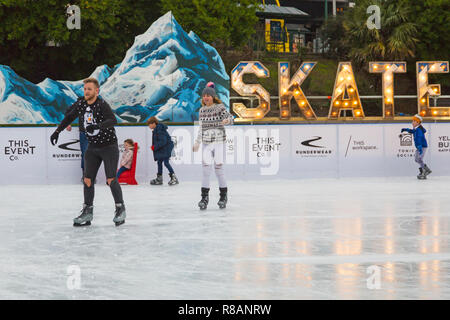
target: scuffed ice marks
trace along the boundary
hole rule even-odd
[[[216,91],[221,99],[228,108],[229,94],[229,77],[226,72],[222,59],[214,48],[201,40],[194,32],[186,33],[173,17],[172,13],[168,12],[153,23],[145,33],[136,37],[133,45],[127,52],[122,62],[112,68],[105,65],[99,66],[91,75],[100,81],[100,94],[112,107],[120,122],[143,122],[151,116],[156,116],[161,120],[180,122],[188,122],[197,120],[201,97],[201,93],[207,82],[212,81],[216,83]],[[66,110],[78,97],[83,95],[83,81],[55,81],[48,78],[36,85],[20,77],[10,67],[0,65],[0,123],[55,123],[61,121]]]

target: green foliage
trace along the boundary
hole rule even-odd
[[[420,40],[417,46],[417,54],[416,56],[422,60],[449,60],[450,52],[450,0],[423,0],[419,1],[415,0],[399,0],[400,6],[409,8],[410,16],[410,20],[414,22],[417,26],[417,33],[416,37]]]
[[[138,34],[143,33],[159,15],[158,2],[149,2],[145,0],[100,0],[96,1],[82,0],[69,1],[71,5],[79,5],[81,12],[81,30],[68,30],[66,23],[68,17],[66,13],[68,0],[0,0],[0,64],[10,65],[17,73],[33,82],[41,81],[46,76],[55,79],[62,79],[73,80],[88,76],[99,64],[107,64],[111,66],[120,62]],[[60,45],[55,47],[47,46],[47,41],[52,41]]]
[[[255,26],[258,20],[256,13],[257,6],[262,1],[258,0],[195,0],[183,2],[181,6],[179,0],[165,0],[161,2],[161,14],[171,11],[177,20],[187,32],[193,30],[204,42],[213,43],[217,46],[241,46],[247,44],[250,37],[255,31]]]
[[[328,23],[324,24],[320,32],[321,38],[327,38],[331,49],[328,56],[338,59],[351,59],[360,62],[365,62],[373,60],[448,60],[450,53],[450,1],[446,0],[358,0],[354,9],[348,9],[343,15],[339,15],[335,18],[329,18]],[[366,10],[369,5],[378,5],[381,10],[381,29],[369,30],[366,25],[369,15]]]
[[[338,60],[345,60],[350,50],[350,38],[346,34],[343,24],[347,16],[340,14],[335,17],[331,16],[321,27],[318,32],[318,37],[321,39],[325,39],[325,47],[329,46],[330,50],[325,54],[328,58],[332,58]]]
[[[416,45],[418,41],[417,34],[417,26],[412,22],[408,7],[399,5],[399,0],[363,0],[358,2],[352,10],[348,10],[343,21],[343,26],[346,33],[350,49],[349,53],[349,57],[355,61],[365,65],[368,61],[385,60],[401,60],[414,58]],[[366,24],[369,17],[366,10],[371,5],[378,5],[381,10],[381,29],[369,29]]]

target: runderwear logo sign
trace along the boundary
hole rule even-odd
[[[308,140],[302,141],[301,144],[309,147],[321,148],[325,148],[322,146],[312,145],[311,142],[317,141],[322,139],[322,137],[316,136],[315,138]]]
[[[73,139],[72,142],[70,142],[58,145],[58,147],[64,150],[76,151],[80,151],[80,149],[79,148],[75,149],[68,146],[70,146],[74,144],[78,144],[80,141],[81,140]]]
[[[321,136],[315,136],[311,139],[305,140],[300,142],[301,145],[306,147],[306,148],[299,146],[298,150],[294,150],[296,154],[301,156],[302,157],[326,157],[332,154],[333,153],[331,149],[321,145],[320,146],[322,138]]]
[[[58,160],[58,161],[77,160],[81,160],[81,151],[79,145],[79,140],[77,139],[72,139],[68,142],[59,144],[58,148],[63,150],[66,152],[61,152],[52,154],[52,158],[54,158]],[[77,151],[75,152],[69,152],[71,151]],[[73,145],[78,145],[76,146]]]
[[[30,155],[34,155],[36,150],[36,146],[33,146],[28,139],[22,140],[10,139],[12,140],[8,140],[8,142],[6,146],[4,146],[4,155],[11,161],[17,161],[25,157]]]

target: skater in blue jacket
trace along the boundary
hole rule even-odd
[[[419,169],[420,173],[417,177],[419,179],[426,179],[428,175],[432,172],[424,162],[423,159],[427,149],[428,145],[425,136],[426,129],[422,125],[423,118],[417,114],[413,117],[412,124],[414,129],[402,128],[401,132],[407,131],[409,133],[413,134],[415,146],[417,149],[415,155],[415,162],[419,163],[420,167]]]
[[[157,177],[149,182],[152,185],[162,185],[163,183],[162,173],[163,169],[163,164],[169,171],[170,180],[168,183],[170,186],[175,185],[179,183],[178,179],[175,174],[173,169],[169,162],[174,146],[174,144],[167,130],[168,129],[166,125],[159,122],[157,118],[153,116],[147,120],[147,124],[152,131],[152,144],[151,148],[154,156],[154,160],[157,161],[158,168]]]

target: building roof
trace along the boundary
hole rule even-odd
[[[267,5],[262,5],[260,6],[261,10],[258,10],[259,15],[265,16],[269,16],[273,17],[277,16],[282,17],[304,17],[309,16],[309,14],[298,9],[293,7],[285,7],[283,6],[279,7],[276,5],[269,4]]]
[[[301,1],[298,2],[307,2],[309,1],[314,2],[324,2],[324,0],[305,0]],[[337,3],[347,3],[351,0],[336,0]],[[327,0],[327,2],[331,2],[334,0]]]
[[[310,30],[299,24],[291,24],[287,23],[286,25],[286,29],[289,30],[294,31],[292,30],[298,31],[304,33],[309,33],[310,31]]]
[[[296,2],[324,2],[324,0],[296,0]],[[276,0],[265,0],[263,1],[267,4],[276,4]],[[345,2],[343,3],[352,2],[356,1],[354,0],[336,0],[336,2],[342,3]],[[286,0],[279,0],[280,4],[283,5],[285,1]],[[327,2],[331,2],[334,0],[327,0]]]

